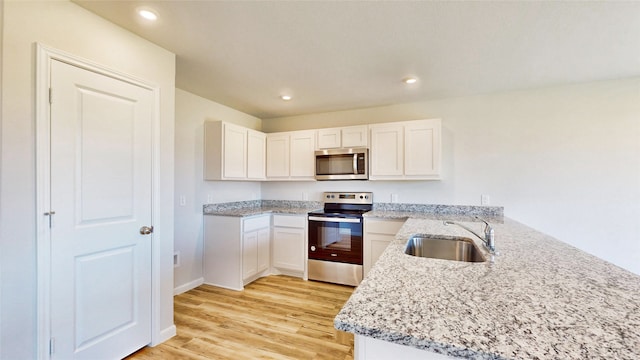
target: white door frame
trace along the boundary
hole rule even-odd
[[[49,217],[43,214],[56,209],[49,209],[50,199],[50,112],[49,93],[51,66],[51,61],[56,60],[87,70],[133,84],[152,91],[154,95],[154,105],[152,123],[152,225],[156,225],[152,238],[151,278],[152,294],[151,346],[162,342],[160,324],[160,243],[162,236],[162,226],[157,226],[160,212],[159,172],[160,150],[160,92],[158,86],[146,81],[65,52],[36,43],[36,76],[35,95],[36,137],[36,232],[37,270],[37,359],[50,360],[51,318],[50,296],[51,288],[50,270],[51,266],[51,235],[49,225]]]

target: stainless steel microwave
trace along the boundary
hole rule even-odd
[[[368,180],[368,148],[349,148],[347,149],[334,149],[320,150],[315,152],[315,160],[316,180]]]

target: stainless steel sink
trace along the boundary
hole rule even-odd
[[[405,254],[422,257],[469,262],[485,262],[486,260],[482,253],[471,239],[462,237],[440,236],[421,234],[416,234],[409,238],[405,250]]]

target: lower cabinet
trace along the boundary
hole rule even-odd
[[[234,290],[242,290],[244,286],[260,277],[274,273],[301,277],[306,279],[306,262],[307,222],[306,215],[295,215],[266,214],[248,217],[243,217],[208,215],[204,215],[204,269],[203,273],[204,283]]]
[[[242,254],[243,272],[243,281],[246,283],[255,279],[252,278],[257,274],[269,269],[270,247],[270,230],[268,226],[267,228],[243,233],[243,250]]]
[[[272,265],[275,272],[302,277],[306,279],[307,220],[305,215],[293,215],[273,214],[272,241],[272,248],[273,252],[272,259]]]
[[[204,269],[203,273],[204,283],[234,290],[242,290],[244,285],[268,273],[270,254],[270,214],[251,217],[237,217],[204,215]]]
[[[395,236],[406,220],[407,219],[394,219],[370,218],[364,217],[363,264],[363,275],[366,276],[377,260],[387,247],[395,238]]]

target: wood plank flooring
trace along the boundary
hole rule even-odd
[[[164,359],[347,359],[353,359],[353,335],[336,331],[333,326],[333,319],[353,291],[352,287],[305,280],[284,276],[269,276],[258,280],[246,286],[244,291],[235,291],[204,285],[174,297],[174,320],[177,327],[177,336],[158,346],[144,348],[127,358],[135,360]]]

